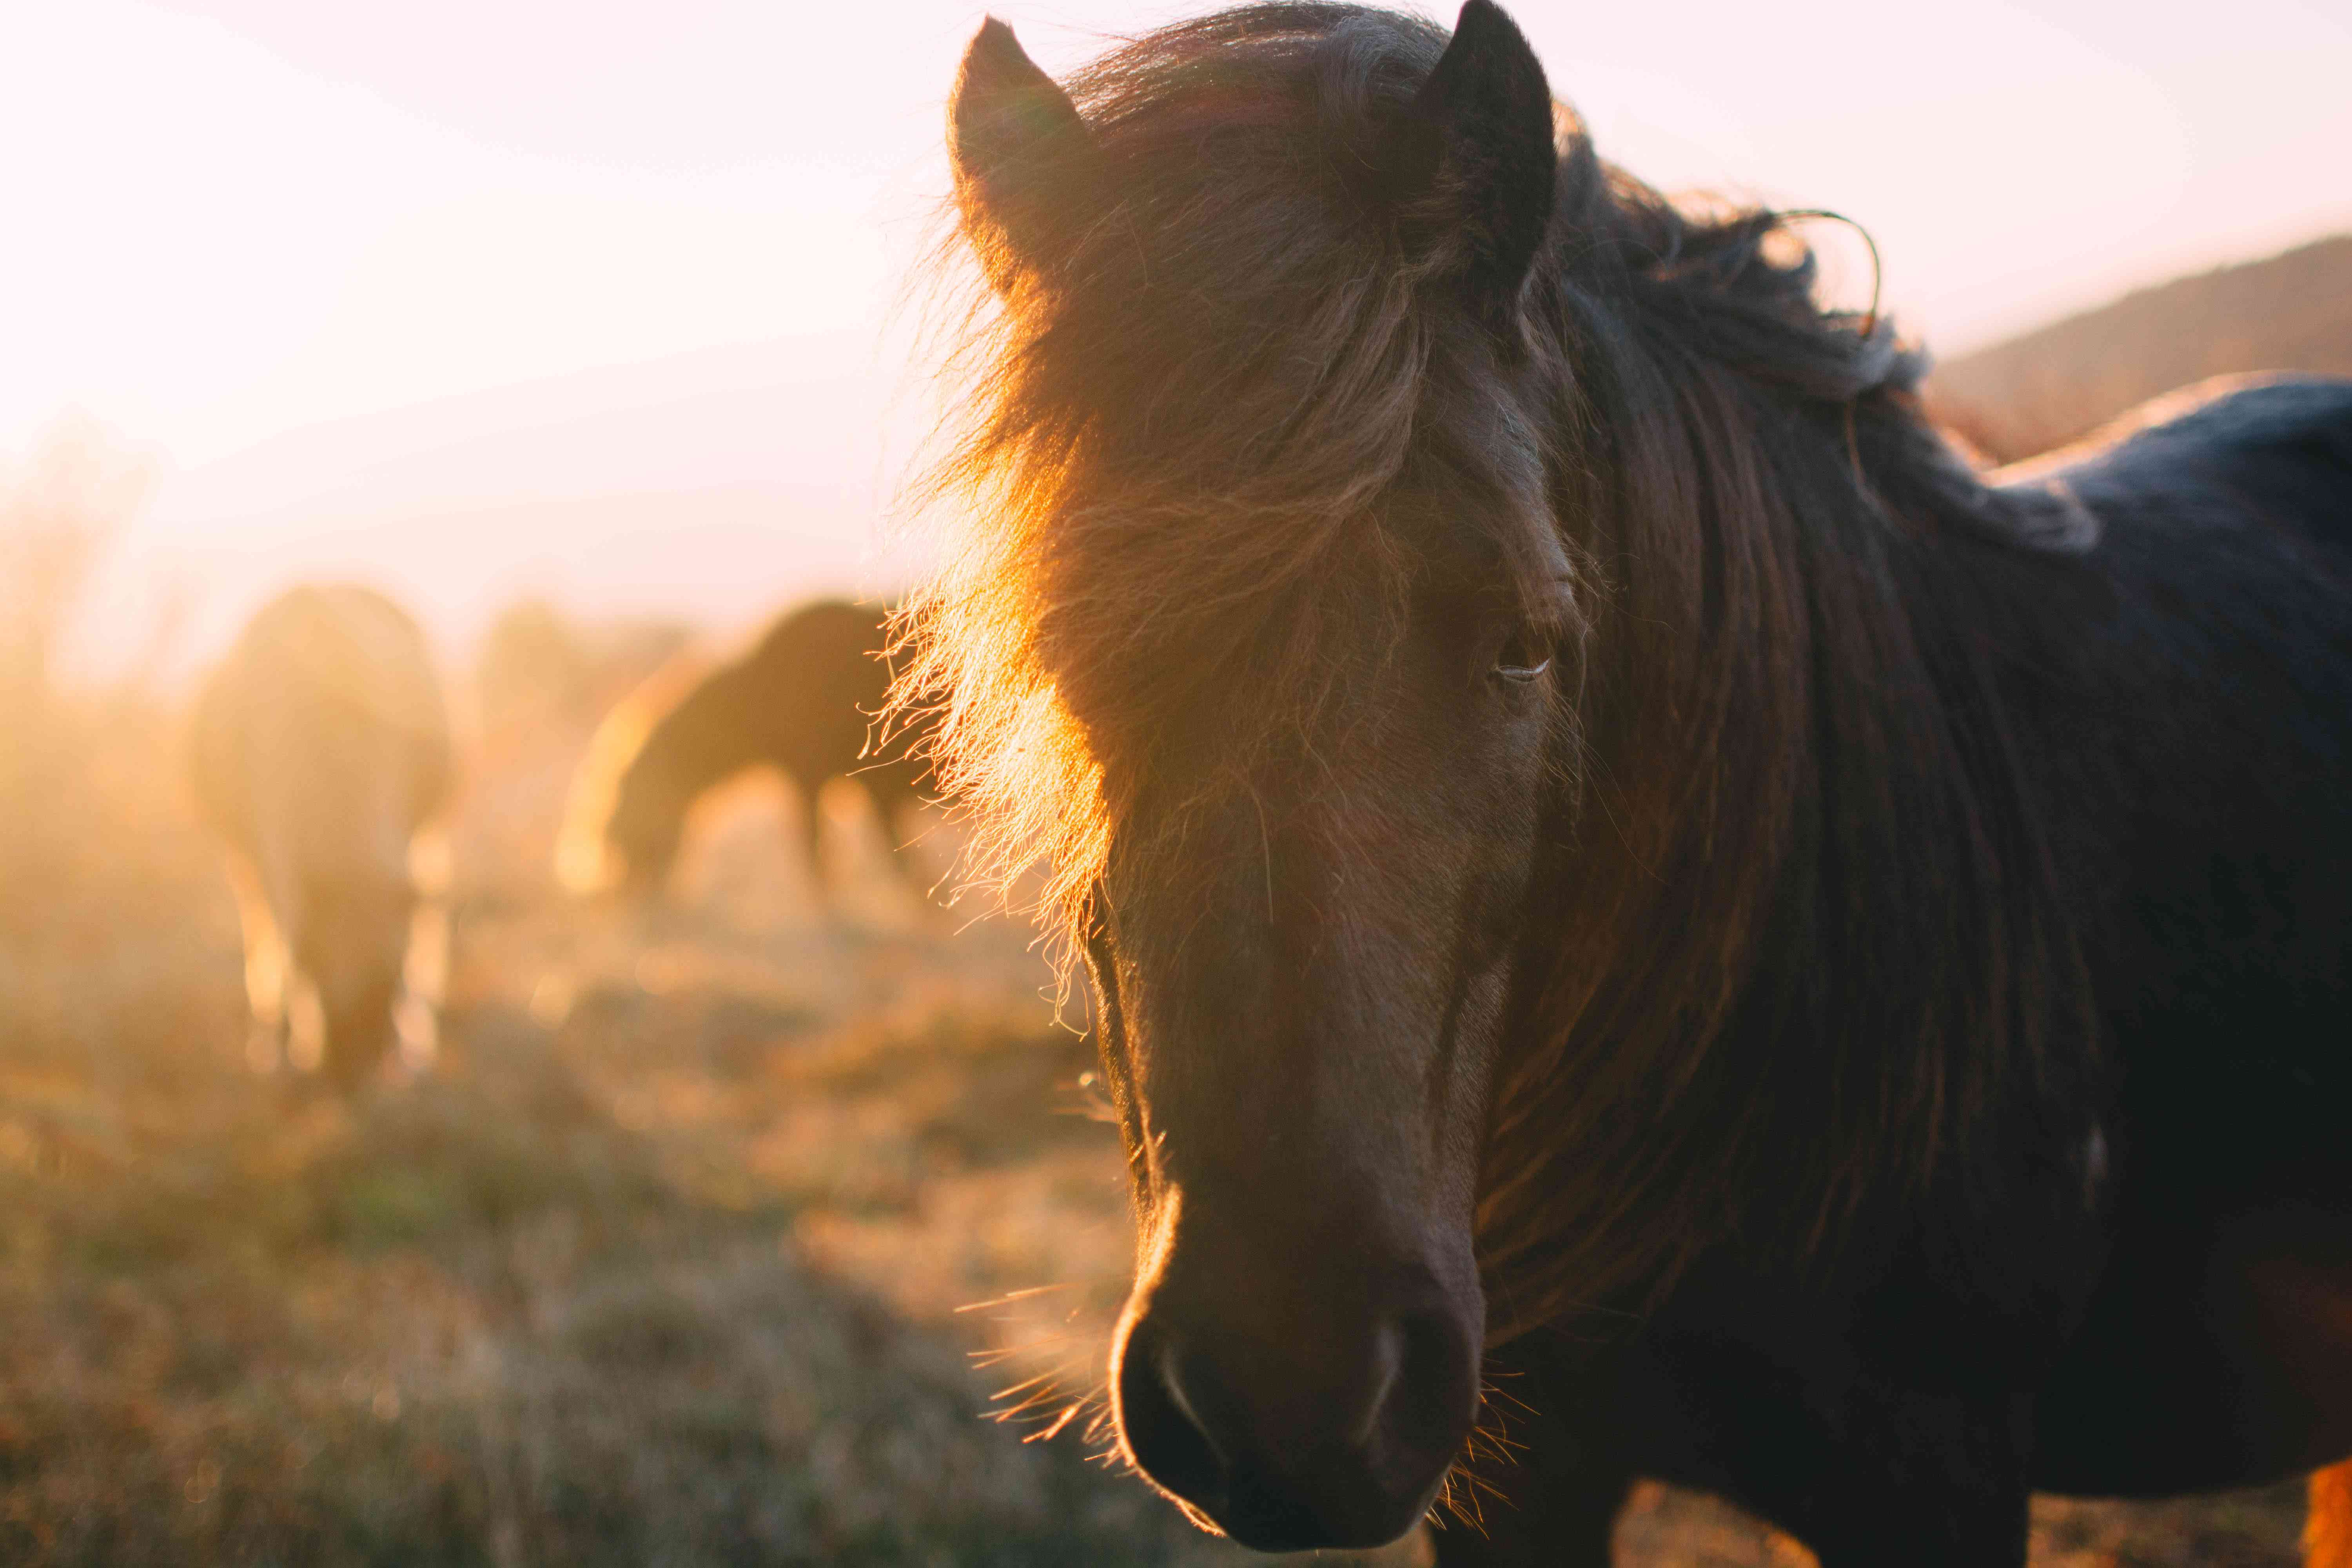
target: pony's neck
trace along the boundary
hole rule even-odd
[[[681,812],[700,793],[759,759],[756,736],[761,731],[748,706],[749,695],[736,668],[730,665],[706,679],[659,722],[646,747],[662,757],[665,777],[678,793]]]

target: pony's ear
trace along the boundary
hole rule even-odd
[[[965,51],[950,109],[950,148],[956,194],[965,232],[994,287],[1006,291],[1023,276],[1049,267],[1071,212],[1089,206],[1098,154],[1091,132],[1066,93],[1027,57],[1010,28],[991,16]]]
[[[1403,208],[1434,223],[1431,238],[1454,254],[1464,284],[1476,304],[1504,314],[1513,310],[1551,215],[1558,163],[1551,97],[1540,63],[1513,21],[1490,0],[1465,0],[1451,41],[1395,131],[1388,166],[1392,188]]]

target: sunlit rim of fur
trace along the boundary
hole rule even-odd
[[[1096,1463],[1133,1468],[1118,1443],[1107,1381],[1097,1369],[1097,1339],[1076,1332],[1052,1332],[967,1352],[975,1370],[1015,1369],[1044,1363],[1045,1369],[992,1392],[990,1418],[1000,1424],[1026,1427],[1020,1439],[1024,1444],[1051,1442],[1075,1428],[1079,1441]],[[1024,1289],[955,1309],[959,1315],[977,1313],[1077,1288],[1066,1282]],[[1082,1302],[1064,1316],[1065,1325],[1074,1322],[1083,1310]]]
[[[1349,245],[1293,244],[1262,267],[1234,264],[1189,290],[1152,289],[1153,246],[1181,249],[1214,229],[1195,220],[1206,190],[1186,123],[1192,98],[1232,93],[1237,80],[1279,109],[1258,116],[1245,169],[1221,172],[1214,197],[1234,209],[1299,201],[1288,149],[1321,103],[1298,99],[1334,23],[1382,28],[1380,59],[1427,67],[1444,36],[1417,19],[1295,5],[1225,14],[1138,38],[1087,67],[1065,85],[1125,173],[1104,209],[1073,224],[1055,277],[1074,287],[1019,282],[999,296],[971,253],[989,241],[958,224],[935,259],[950,416],[913,500],[941,520],[940,566],[895,621],[896,715],[937,718],[929,750],[939,784],[975,827],[966,873],[1001,894],[1034,865],[1046,868],[1038,913],[1065,935],[1101,867],[1120,807],[1104,758],[1120,743],[1087,731],[1073,710],[1072,680],[1119,693],[1100,704],[1141,735],[1215,679],[1217,670],[1176,650],[1256,648],[1272,671],[1231,754],[1302,724],[1329,694],[1313,655],[1311,586],[1343,549],[1392,607],[1399,562],[1365,521],[1408,452],[1433,346],[1415,265],[1401,254],[1361,267],[1363,229],[1348,227]],[[1230,327],[1234,309],[1278,325],[1282,352]],[[1358,225],[1333,185],[1315,222]],[[1185,312],[1215,309],[1228,330],[1202,332]],[[1187,593],[1165,591],[1179,570]]]

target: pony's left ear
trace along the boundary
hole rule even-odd
[[[950,108],[950,138],[956,194],[966,235],[993,285],[1002,292],[1011,289],[1021,278],[1050,268],[1073,216],[1093,206],[1098,152],[1091,132],[1066,93],[1026,55],[1010,27],[992,16],[986,19],[966,50]]]
[[[1513,310],[1551,216],[1558,163],[1551,95],[1540,64],[1516,24],[1491,0],[1466,0],[1448,47],[1416,96],[1392,139],[1390,174],[1402,205],[1435,218],[1454,247],[1463,283],[1475,303],[1502,316]]]

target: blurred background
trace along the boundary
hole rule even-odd
[[[934,0],[887,8],[681,0],[659,6],[83,0],[0,11],[0,1561],[37,1563],[1206,1563],[1233,1557],[1090,1456],[1101,1329],[1123,1291],[1128,1240],[1118,1151],[1026,929],[923,894],[952,863],[951,824],[885,820],[839,780],[809,797],[757,771],[697,804],[667,887],[650,900],[567,900],[550,869],[568,797],[600,722],[649,678],[726,655],[782,610],[821,594],[887,600],[921,570],[921,538],[892,522],[899,479],[933,413],[901,279],[936,233],[943,100],[978,9]],[[1875,237],[1884,272],[1843,227],[1812,225],[1836,301],[1881,303],[1937,355],[1934,408],[1989,461],[2070,441],[2141,399],[2223,371],[2352,368],[2352,17],[2337,4],[2247,0],[2226,14],[2091,0],[1902,9],[1853,0],[1666,9],[1528,2],[1514,11],[1605,154],[1661,186],[1841,211]],[[447,878],[432,895],[451,942],[437,1059],[358,1099],[292,1094],[251,1072],[237,909],[184,782],[196,684],[259,605],[293,583],[369,583],[423,624],[457,738]],[[2039,1563],[2288,1563],[2293,1494],[2157,1508],[2044,1507]],[[1801,1562],[1795,1547],[1703,1500],[1647,1492],[1626,1521],[1626,1551],[1645,1561]],[[1049,69],[1196,5],[1001,5]],[[912,834],[920,877],[894,876],[887,846]],[[813,816],[824,868],[797,847]]]

